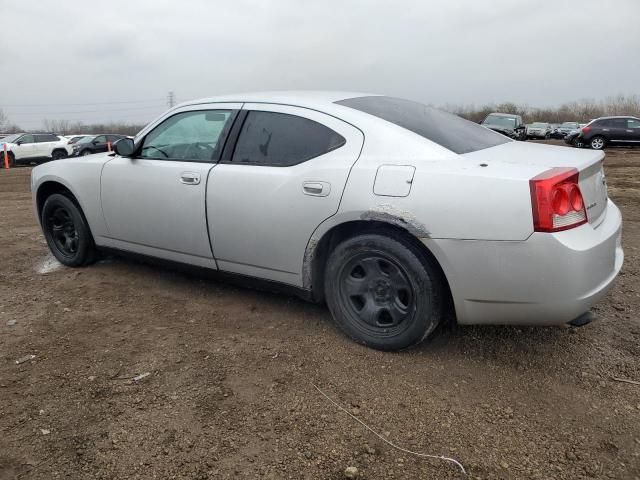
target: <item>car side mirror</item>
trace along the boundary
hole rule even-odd
[[[128,138],[123,138],[117,141],[116,141],[113,147],[117,155],[125,157],[129,157],[133,154],[134,150],[134,143],[132,139]]]
[[[23,143],[24,142],[20,140],[16,142],[16,145],[22,145]]]

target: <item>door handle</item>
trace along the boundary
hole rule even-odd
[[[303,183],[303,193],[306,195],[315,196],[319,196],[323,197],[329,195],[331,188],[329,183],[320,181],[316,182],[309,181]]]
[[[189,172],[183,172],[180,177],[180,181],[182,184],[189,185],[198,185],[200,182],[200,175],[199,173]]]

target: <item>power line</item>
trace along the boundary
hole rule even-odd
[[[8,115],[13,116],[33,116],[54,115],[75,114],[90,113],[113,112],[123,111],[126,112],[132,110],[152,110],[150,109],[161,111],[166,108],[163,106],[152,105],[154,106],[136,107],[118,108],[112,109],[108,108],[96,110],[65,111],[41,112],[8,112]]]
[[[100,105],[123,104],[141,103],[160,102],[164,100],[156,98],[155,99],[141,100],[112,101],[106,102],[98,102],[76,103],[61,103],[39,104],[0,104],[0,108],[9,107],[35,107],[58,106],[87,106]]]

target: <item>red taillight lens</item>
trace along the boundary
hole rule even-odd
[[[590,126],[586,126],[581,129],[582,133],[586,134],[587,133],[591,130],[591,127]]]
[[[534,230],[540,232],[554,232],[569,229],[586,223],[587,219],[582,196],[578,183],[578,171],[574,168],[554,168],[539,175],[530,180],[530,185]]]

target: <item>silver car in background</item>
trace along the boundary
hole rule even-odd
[[[396,350],[421,342],[444,318],[451,305],[460,324],[554,325],[583,319],[592,305],[604,296],[623,264],[620,211],[607,197],[602,152],[516,142],[489,129],[415,102],[386,96],[328,92],[287,92],[235,95],[188,102],[169,110],[132,139],[123,139],[115,145],[116,153],[63,160],[35,167],[31,176],[34,207],[51,251],[63,264],[74,267],[90,264],[100,249],[113,249],[288,285],[310,301],[326,302],[337,325],[354,340],[377,349]]]

